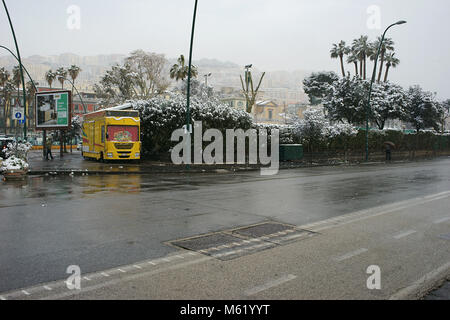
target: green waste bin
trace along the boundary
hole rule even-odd
[[[279,146],[279,155],[280,161],[286,161],[301,160],[303,157],[303,146],[300,144],[283,144]]]

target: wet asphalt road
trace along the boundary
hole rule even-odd
[[[0,182],[0,292],[6,291],[54,280],[67,278],[66,269],[69,265],[79,265],[83,273],[92,272],[147,259],[160,257],[176,250],[163,242],[210,232],[271,220],[298,225],[313,222],[367,208],[450,190],[450,158],[432,161],[385,165],[364,165],[357,167],[322,167],[318,168],[283,170],[275,177],[261,177],[257,171],[237,174],[169,175],[44,176],[29,177],[27,182],[12,183]]]

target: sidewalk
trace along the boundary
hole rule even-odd
[[[159,173],[225,173],[261,170],[262,165],[239,164],[227,165],[229,164],[217,165],[198,164],[186,165],[175,165],[169,162],[154,161],[150,160],[134,161],[129,162],[125,161],[103,163],[93,160],[84,160],[80,151],[75,150],[71,153],[65,153],[61,159],[59,152],[53,152],[54,160],[44,160],[42,154],[42,150],[34,150],[29,153],[29,159],[30,165],[29,174],[33,175],[44,174],[69,174],[73,175],[92,174],[136,174]],[[359,162],[351,163],[335,162],[323,163],[310,163],[307,159],[296,162],[280,162],[279,169],[303,168],[325,166],[334,166],[345,165],[349,166],[362,165],[375,165],[384,164],[384,161]],[[392,161],[392,163],[403,163],[408,161]]]
[[[241,171],[257,170],[261,167],[257,165],[190,165],[189,168],[185,165],[175,165],[171,163],[147,160],[137,161],[114,161],[103,163],[98,161],[83,159],[80,151],[74,150],[72,153],[68,152],[61,158],[59,152],[53,152],[54,160],[44,160],[42,154],[42,150],[34,150],[28,154],[30,165],[29,174],[33,175],[40,174],[126,174],[159,173],[189,173]]]

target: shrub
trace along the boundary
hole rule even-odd
[[[172,132],[183,127],[186,122],[186,98],[178,94],[172,94],[170,98],[166,99],[161,97],[156,97],[146,101],[140,101],[132,102],[133,108],[140,112],[141,122],[141,134],[142,150],[143,156],[152,156],[166,153],[179,142],[172,142],[171,139]],[[203,126],[203,131],[213,128],[220,130],[224,133],[226,129],[238,129],[249,130],[252,126],[252,120],[250,115],[244,111],[234,109],[222,103],[218,100],[214,98],[202,99],[195,96],[191,98],[190,110],[192,122],[197,121],[201,121]]]

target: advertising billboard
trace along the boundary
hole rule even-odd
[[[35,96],[35,101],[36,129],[48,129],[55,130],[68,129],[71,124],[71,92],[67,90],[60,91],[37,92]]]

